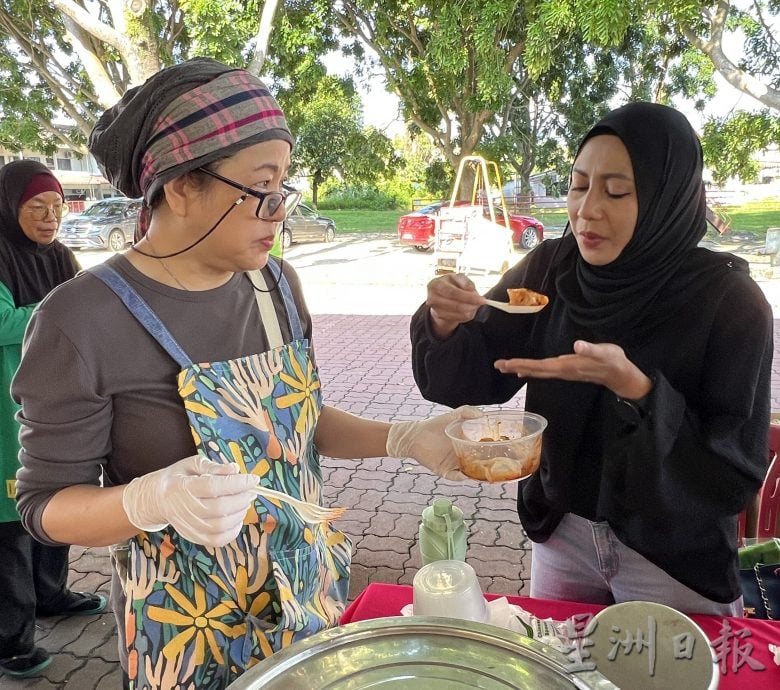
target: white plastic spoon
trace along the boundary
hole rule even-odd
[[[538,312],[543,309],[546,305],[520,306],[514,306],[509,304],[509,303],[486,299],[484,304],[512,314],[529,314]]]

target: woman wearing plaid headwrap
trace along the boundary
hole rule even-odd
[[[128,93],[98,121],[89,145],[111,182],[128,196],[144,196],[143,238],[126,254],[119,254],[55,291],[43,302],[29,326],[24,357],[12,390],[22,407],[22,468],[18,476],[19,509],[26,527],[43,542],[122,546],[112,549],[117,571],[112,584],[128,687],[221,689],[258,661],[296,640],[337,623],[346,600],[351,549],[349,538],[326,523],[307,523],[286,503],[259,498],[253,490],[258,484],[319,505],[323,499],[319,452],[342,459],[381,456],[413,457],[437,474],[457,478],[457,464],[442,428],[457,415],[474,414],[467,408],[421,422],[388,423],[364,420],[324,405],[311,345],[312,324],[294,270],[268,255],[285,212],[285,195],[280,189],[290,163],[292,139],[281,110],[262,82],[252,75],[208,59],[196,59],[164,70]],[[58,374],[56,384],[37,366],[43,357]]]

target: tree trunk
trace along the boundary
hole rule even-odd
[[[473,166],[467,165],[463,170],[457,195],[458,200],[464,200],[470,202],[472,198],[473,188],[475,181],[475,170]],[[457,179],[457,165],[454,171]],[[456,180],[452,179],[452,186],[454,186]]]
[[[318,200],[318,189],[321,183],[324,179],[324,177],[321,170],[317,169],[314,173],[312,179],[312,203],[316,210]]]

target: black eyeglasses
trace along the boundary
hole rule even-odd
[[[282,191],[268,192],[260,192],[247,187],[220,175],[206,168],[199,168],[200,171],[236,189],[240,190],[243,194],[242,201],[249,195],[259,200],[255,213],[257,218],[267,220],[274,218],[279,211],[279,209],[284,207],[287,193]]]

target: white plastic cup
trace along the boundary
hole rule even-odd
[[[440,616],[483,622],[487,620],[487,605],[475,572],[472,567],[463,561],[449,560],[438,560],[423,566],[416,574],[413,581],[413,615]]]

